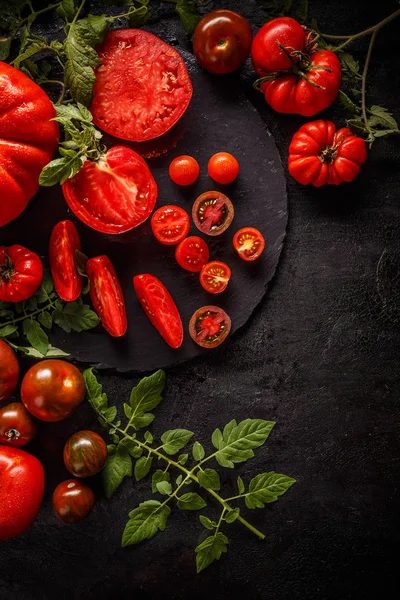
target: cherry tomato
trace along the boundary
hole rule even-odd
[[[208,162],[208,173],[210,177],[220,184],[228,184],[234,181],[237,177],[239,173],[239,164],[236,158],[232,154],[225,152],[220,152],[213,155]]]
[[[61,521],[66,524],[74,524],[78,523],[87,517],[93,509],[96,501],[93,491],[84,483],[76,479],[69,479],[59,484],[54,490],[52,498],[52,503],[54,512]]]
[[[33,438],[37,431],[37,426],[35,421],[30,413],[26,409],[22,402],[14,402],[0,409],[0,443],[15,447],[20,447],[29,443]]]
[[[78,232],[74,224],[69,219],[58,223],[53,229],[50,240],[49,255],[51,273],[55,288],[60,298],[67,302],[75,301],[81,293],[82,289],[82,279],[77,271],[76,262],[76,250],[81,251],[81,244]]]
[[[200,167],[196,159],[187,155],[181,155],[172,160],[169,167],[169,175],[172,181],[178,185],[185,186],[193,184],[199,176],[200,172]]]
[[[311,184],[318,187],[328,183],[336,185],[353,180],[358,174],[367,157],[366,142],[361,138],[356,136],[347,128],[342,128],[337,131],[335,125],[331,121],[317,120],[303,125],[293,137],[289,149],[289,157],[288,162],[290,174],[298,181],[304,185]]]
[[[14,303],[23,301],[28,299],[38,290],[43,278],[43,265],[38,255],[20,245],[14,245],[7,248],[6,246],[0,246],[0,301]]]
[[[141,156],[129,148],[121,146],[114,146],[97,162],[86,160],[81,170],[72,179],[67,179],[62,186],[63,195],[70,209],[82,222],[99,232],[110,234],[118,234],[131,230],[145,221],[150,215],[156,202],[158,190],[156,183],[147,164]]]
[[[304,28],[296,21],[292,18],[288,17],[278,17],[264,24],[257,33],[254,38],[251,49],[252,60],[254,68],[259,75],[266,75],[269,73],[291,69],[293,65],[293,61],[283,49],[287,48],[293,51],[302,51],[304,48],[306,32]]]
[[[202,268],[209,261],[209,250],[206,242],[201,238],[197,236],[189,236],[178,245],[175,252],[175,257],[179,265],[186,270],[193,272],[200,272]]]
[[[68,417],[79,405],[83,401],[85,394],[85,386],[82,374],[74,365],[66,361],[54,359],[47,359],[39,362],[29,369],[22,380],[21,391],[21,399],[28,411],[40,420],[51,422],[60,421]]]
[[[141,274],[134,277],[133,282],[134,288],[138,298],[144,310],[150,321],[168,345],[175,349],[182,345],[183,337],[183,328],[181,318],[177,306],[166,288],[155,276],[148,274]]]
[[[31,526],[39,511],[44,491],[44,470],[38,459],[24,451],[17,448],[5,446],[0,446],[0,540],[5,540],[20,535]]]
[[[205,348],[213,348],[219,346],[228,336],[231,329],[231,320],[225,311],[218,307],[214,306],[205,306],[198,309],[190,319],[189,327],[189,331],[192,338],[197,344]]]
[[[203,233],[207,235],[214,236],[222,234],[230,225],[234,216],[234,208],[232,203],[228,197],[221,193],[216,191],[209,191],[200,195],[195,202],[192,209],[192,216],[195,226]]]
[[[192,95],[192,85],[184,61],[176,49],[167,44],[155,35],[141,29],[117,29],[108,33],[103,43],[98,50],[102,65],[96,70],[93,102],[90,108],[95,125],[116,137],[139,142],[155,138],[165,133],[177,122],[187,109]]]
[[[244,63],[250,52],[252,41],[252,32],[249,24],[244,17],[230,10],[221,9],[212,11],[207,14],[201,19],[196,27],[193,38],[193,48],[195,56],[203,68],[212,73],[219,74],[225,74],[235,71]]]
[[[231,270],[225,263],[218,261],[212,261],[203,266],[200,275],[200,282],[203,288],[208,292],[215,294],[223,292],[227,288],[231,275]]]
[[[190,228],[190,221],[188,213],[183,209],[177,206],[171,205],[161,207],[154,212],[151,219],[151,225],[153,233],[158,241],[167,245],[173,245],[177,244],[187,236]]]
[[[126,333],[127,327],[127,318],[124,297],[120,284],[111,261],[105,255],[88,259],[86,267],[90,283],[90,295],[93,306],[102,323],[103,327],[114,337],[121,337]]]
[[[260,231],[255,228],[249,227],[245,227],[236,232],[233,239],[233,245],[240,258],[248,262],[256,260],[262,253],[265,247],[265,241],[263,236]]]
[[[93,476],[100,472],[103,468],[107,460],[108,453],[107,446],[102,437],[93,431],[87,430],[83,430],[77,432],[71,436],[65,444],[63,453],[64,463],[69,472],[75,477],[82,478]]]
[[[5,341],[0,340],[0,403],[4,402],[10,398],[14,392],[17,386],[20,370],[18,361],[14,351],[12,349]]]

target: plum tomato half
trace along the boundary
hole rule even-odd
[[[175,257],[179,265],[186,270],[193,272],[200,272],[202,268],[209,261],[209,249],[207,243],[201,238],[197,236],[189,236],[182,241],[177,247],[175,253]]]
[[[220,192],[216,191],[211,191],[201,194],[196,200],[192,209],[192,216],[195,226],[203,233],[207,235],[214,236],[222,234],[230,225],[234,216],[234,208],[232,203],[228,197]]]
[[[220,345],[226,338],[229,334],[231,329],[231,319],[224,310],[218,307],[210,305],[199,308],[193,315],[190,320],[189,327],[189,331],[192,338],[199,346],[206,348],[214,348]]]
[[[15,353],[11,347],[4,341],[0,339],[0,404],[10,398],[14,392],[17,386],[20,370],[19,364]]]
[[[200,273],[200,282],[203,288],[208,292],[215,294],[223,292],[227,288],[231,275],[231,271],[228,265],[219,261],[212,261],[204,265]]]
[[[265,241],[263,236],[260,231],[255,228],[249,227],[245,227],[236,232],[233,239],[233,245],[240,258],[248,262],[256,260],[262,253],[265,247]]]
[[[67,302],[75,301],[81,293],[82,289],[82,279],[78,272],[76,264],[76,251],[81,251],[81,244],[78,232],[73,222],[69,220],[65,220],[56,224],[53,229],[50,239],[49,250],[49,257],[51,273],[55,288],[61,299]]]
[[[159,242],[168,245],[175,245],[182,241],[188,234],[190,227],[190,221],[188,213],[184,209],[174,205],[168,205],[158,208],[153,214],[151,220],[151,227],[154,235]]]
[[[174,183],[181,186],[185,186],[193,184],[198,179],[200,172],[200,167],[196,159],[188,155],[182,155],[173,159],[169,167],[169,176]]]
[[[33,417],[27,410],[22,402],[14,402],[5,406],[0,409],[0,444],[3,444],[14,447],[20,447],[29,443],[33,438],[37,431],[37,425]]]
[[[64,447],[63,456],[65,465],[67,469],[74,477],[83,478],[95,475],[102,470],[107,460],[108,453],[107,446],[102,437],[98,434],[89,430],[83,430],[75,433],[68,439]]]
[[[228,184],[233,182],[238,176],[240,168],[237,159],[231,154],[227,152],[218,152],[211,157],[208,163],[208,174],[213,180],[220,184]]]
[[[54,490],[52,498],[52,503],[54,512],[61,521],[66,524],[77,524],[88,516],[94,507],[95,503],[95,496],[91,488],[82,482],[76,479],[70,479],[60,483]]]

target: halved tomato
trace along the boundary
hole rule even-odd
[[[121,337],[126,333],[127,327],[127,318],[124,298],[121,286],[112,263],[107,256],[103,255],[89,259],[86,266],[88,276],[90,283],[90,295],[93,306],[104,328],[114,337]]]
[[[210,191],[202,194],[198,197],[193,206],[192,212],[192,216],[194,223],[198,229],[206,235],[215,236],[219,235],[227,229],[233,220],[234,214],[234,208],[232,203],[228,197],[217,191]]]
[[[190,221],[188,213],[183,209],[177,206],[172,205],[168,205],[158,208],[153,214],[151,220],[151,225],[153,233],[157,240],[162,243],[168,245],[173,245],[177,244],[187,236],[190,226]]]
[[[202,268],[209,261],[209,250],[206,242],[201,238],[197,236],[189,236],[182,241],[177,247],[175,253],[175,257],[179,265],[186,270],[193,272],[200,272]]]
[[[200,275],[200,282],[203,288],[207,291],[214,294],[221,293],[227,288],[231,275],[231,271],[228,265],[219,261],[212,261],[203,266]]]
[[[192,338],[197,344],[205,348],[213,348],[218,346],[226,339],[231,329],[231,319],[224,310],[218,307],[210,305],[199,308],[190,319],[189,327],[189,331]]]
[[[158,137],[170,129],[180,118],[186,110],[192,95],[192,85],[184,61],[178,52],[155,35],[140,29],[119,29],[109,32],[98,51],[102,65],[96,71],[96,82],[94,86],[94,95],[91,107],[94,123],[106,132],[123,139],[140,142]]]
[[[255,228],[249,227],[245,227],[236,232],[233,239],[233,245],[239,256],[246,261],[255,261],[261,254],[265,247],[265,241],[263,236],[260,231]]]
[[[56,290],[61,299],[67,302],[75,301],[79,296],[82,290],[82,279],[78,272],[75,261],[75,252],[81,250],[81,244],[78,232],[73,222],[69,220],[65,220],[56,224],[52,231],[50,239],[49,252],[50,269]]]
[[[80,171],[72,178],[67,180],[62,186],[62,190],[69,207],[80,220],[90,227],[103,233],[112,234],[118,234],[131,230],[145,221],[150,215],[156,202],[158,190],[156,183],[147,164],[141,156],[129,148],[121,146],[113,146],[97,163],[87,160]]]

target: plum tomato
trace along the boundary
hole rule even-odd
[[[33,438],[37,431],[37,425],[33,417],[27,410],[22,402],[14,402],[5,406],[0,409],[0,444],[16,447],[20,447],[29,443]]]
[[[193,184],[198,179],[200,172],[200,167],[196,159],[187,155],[182,155],[173,159],[169,167],[169,176],[174,183],[181,186],[185,186]]]
[[[177,247],[175,253],[175,257],[179,265],[186,270],[193,272],[200,272],[202,268],[209,261],[209,250],[206,242],[201,238],[197,236],[189,236],[182,241]]]
[[[66,361],[55,359],[48,359],[39,362],[31,367],[24,376],[21,387],[21,399],[28,411],[38,419],[49,422],[61,421],[73,413],[85,397],[85,385],[83,377],[78,368]]]
[[[154,235],[159,242],[168,245],[175,245],[182,241],[188,234],[190,227],[190,221],[188,213],[184,209],[174,205],[168,205],[158,208],[153,214],[151,220],[151,227]]]
[[[14,303],[25,301],[35,294],[41,284],[43,277],[43,265],[41,260],[37,254],[20,245],[14,245],[7,248],[6,246],[0,246],[0,301]]]
[[[63,456],[65,465],[67,469],[74,477],[83,478],[95,475],[102,470],[107,460],[108,453],[107,446],[102,437],[98,434],[89,430],[83,430],[75,433],[68,439],[64,447]]]
[[[0,404],[10,398],[14,392],[17,386],[20,370],[18,361],[14,351],[6,342],[0,339]]]
[[[49,258],[52,277],[56,291],[60,298],[67,302],[75,301],[81,293],[82,289],[82,279],[78,272],[76,265],[76,250],[81,251],[81,244],[78,232],[73,222],[69,220],[64,220],[55,225],[50,238],[49,251]]]
[[[231,329],[231,319],[224,310],[218,307],[209,305],[199,308],[193,315],[190,320],[189,327],[189,331],[192,338],[197,344],[205,348],[213,348],[219,346],[226,338],[229,334]]]
[[[54,490],[52,498],[52,503],[54,512],[61,521],[66,524],[74,524],[78,523],[87,517],[93,509],[95,504],[95,496],[91,488],[82,482],[76,479],[70,479],[60,483]]]
[[[230,225],[234,216],[234,208],[232,203],[228,197],[220,192],[216,191],[211,191],[201,194],[196,200],[192,209],[192,216],[195,226],[203,233],[210,236],[216,236],[222,234]]]
[[[193,37],[193,49],[197,60],[204,69],[215,74],[223,74],[230,73],[238,69],[244,62],[250,53],[252,41],[252,32],[249,24],[246,19],[237,13],[230,10],[222,9],[209,12],[197,24]]]
[[[263,236],[260,231],[255,228],[249,227],[245,227],[236,232],[233,239],[233,245],[240,258],[248,262],[256,260],[262,253],[265,247],[265,241]]]
[[[212,261],[204,265],[200,273],[200,282],[203,288],[208,292],[215,294],[223,292],[227,288],[231,275],[231,271],[227,264],[219,261]]]
[[[220,152],[213,155],[208,162],[208,174],[213,180],[220,184],[228,184],[233,182],[238,176],[240,167],[237,159],[232,154],[225,152]]]

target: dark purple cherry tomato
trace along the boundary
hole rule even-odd
[[[92,476],[100,472],[103,468],[106,462],[108,453],[106,444],[101,436],[94,432],[89,430],[83,430],[77,432],[70,437],[65,445],[63,455],[65,465],[69,472],[76,477],[83,478]]]

